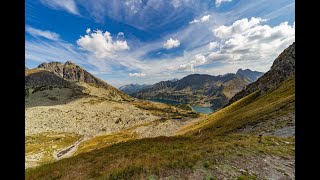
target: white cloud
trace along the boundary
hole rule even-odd
[[[213,30],[213,32],[215,35],[215,36],[223,39],[228,38],[232,36],[238,35],[249,30],[254,27],[262,23],[263,22],[268,21],[265,19],[252,17],[249,21],[247,18],[235,21],[231,26],[221,26]]]
[[[104,34],[101,30],[97,30],[84,36],[82,36],[77,40],[77,44],[84,49],[92,53],[98,58],[114,57],[115,52],[123,50],[127,50],[130,48],[129,47],[126,41],[122,41],[118,40],[117,41],[113,41],[111,34],[107,31],[104,32]]]
[[[210,42],[208,46],[209,50],[213,50],[219,47],[220,46],[218,42]]]
[[[199,19],[195,19],[192,21],[188,23],[190,24],[199,23],[203,23],[209,21],[211,15],[206,15],[201,18]]]
[[[129,76],[132,77],[144,77],[147,75],[144,73],[129,73]]]
[[[184,64],[179,66],[178,69],[178,70],[187,71],[194,72],[195,71],[194,66],[195,65],[188,63],[190,64]]]
[[[177,39],[173,39],[171,38],[169,39],[163,44],[164,48],[169,49],[171,49],[179,46],[180,45],[180,41]]]
[[[207,61],[207,60],[205,56],[201,54],[197,54],[193,57],[195,58],[189,62],[188,63],[179,65],[177,69],[178,70],[186,71],[195,72],[195,67],[202,65],[208,62]],[[172,67],[170,68],[169,67],[169,71],[171,69],[171,70],[175,69]]]
[[[202,54],[199,54],[195,55],[194,61],[193,59],[191,62],[192,64],[196,66],[202,65],[206,63],[207,61],[205,57],[206,56],[200,55]]]
[[[86,32],[88,35],[91,31],[91,29],[89,28],[88,29],[87,27]]]
[[[79,14],[78,9],[76,5],[76,2],[73,0],[41,0],[41,3],[49,7],[56,9],[62,9],[67,11],[68,12],[72,14],[76,14],[77,15]]]
[[[200,20],[201,22],[205,22],[209,21],[210,17],[210,15],[205,15],[207,16],[203,16]]]
[[[215,3],[216,7],[218,7],[222,4],[221,3],[227,2],[231,2],[233,0],[216,0]]]
[[[59,40],[59,34],[58,34],[54,32],[43,30],[38,29],[28,26],[26,28],[26,32],[27,32],[33,36],[36,37],[42,37],[52,40]]]
[[[167,49],[169,49],[177,47],[180,45],[180,41],[177,39],[173,39],[171,38],[169,39],[165,42],[163,46]]]
[[[240,61],[238,62],[250,61],[271,62],[287,47],[295,41],[295,30],[294,25],[290,26],[287,22],[283,22],[276,26],[272,27],[268,25],[261,24],[267,20],[259,18],[252,18],[249,20],[245,18],[240,20],[235,21],[232,25],[228,26],[221,26],[213,30],[214,35],[221,40],[221,44],[219,48],[212,52],[206,58],[211,61],[227,61],[231,62]],[[214,45],[214,42],[212,42],[213,44],[208,45]]]

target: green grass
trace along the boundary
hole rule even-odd
[[[292,111],[292,109],[286,109],[287,105],[295,101],[294,88],[294,79],[290,79],[282,84],[282,86],[274,91],[261,95],[258,91],[211,115],[206,119],[198,123],[185,127],[180,133],[184,135],[172,137],[161,137],[132,140],[115,144],[69,158],[35,168],[26,170],[26,179],[149,179],[156,178],[163,172],[182,169],[192,171],[199,162],[202,169],[209,169],[219,165],[222,170],[237,172],[238,171],[228,164],[218,164],[222,158],[225,161],[257,156],[276,156],[286,158],[290,158],[294,157],[295,151],[294,138],[282,138],[270,136],[262,136],[262,143],[259,143],[259,139],[257,135],[228,133],[244,126],[244,125],[254,123]],[[238,176],[238,179],[254,179],[255,177],[245,174]],[[214,173],[211,177],[207,177],[210,179],[215,178]]]
[[[199,133],[199,129],[201,134],[208,133],[211,135],[217,135],[235,130],[249,124],[252,124],[288,113],[293,111],[293,109],[288,107],[287,105],[295,102],[295,88],[294,79],[292,78],[283,83],[279,88],[273,91],[261,96],[259,90],[222,109],[214,113],[207,118],[194,124],[189,125],[182,128],[178,134],[195,134]]]
[[[160,116],[166,119],[181,119],[187,117],[192,118],[196,118],[200,116],[199,113],[195,113],[195,112],[187,108],[187,106],[176,106],[164,104],[165,103],[151,102],[138,100],[131,103],[134,105],[138,108],[149,111],[151,115],[152,114],[158,116]]]
[[[124,142],[130,140],[137,139],[138,137],[138,135],[129,133],[125,131],[120,131],[122,132],[113,133],[106,135],[98,136],[94,138],[88,140],[80,144],[75,154],[75,155],[88,152],[99,149],[107,147],[117,143]]]
[[[71,145],[81,138],[82,136],[76,134],[68,133],[61,133],[49,132],[47,133],[42,133],[34,135],[26,136],[25,139],[25,154],[26,156],[34,154],[43,153],[43,154],[42,158],[38,161],[39,164],[43,164],[51,162],[54,162],[53,153],[56,150],[62,149]]]
[[[262,149],[264,154],[275,155],[279,155],[286,157],[294,155],[294,145],[283,143],[283,141],[290,142],[294,142],[293,138],[264,137],[265,143],[258,143],[258,137],[250,135],[231,134],[221,136],[204,138],[191,136],[189,137],[161,137],[136,140],[115,144],[109,147],[100,149],[79,155],[50,164],[44,165],[34,169],[28,169],[26,172],[26,179],[49,179],[62,176],[70,178],[81,178],[85,179],[103,177],[107,179],[111,179],[116,178],[121,179],[138,178],[142,175],[146,177],[153,174],[159,176],[159,172],[171,169],[192,169],[199,160],[209,164],[213,163],[208,161],[208,157],[215,159],[226,159],[234,157],[233,155],[240,152],[245,156],[251,156],[254,154],[260,154]],[[273,145],[276,142],[280,144],[277,146]]]

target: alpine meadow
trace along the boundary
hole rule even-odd
[[[64,179],[144,179],[148,180],[159,179],[221,180],[226,179],[248,180],[255,179],[271,179],[276,180],[295,179],[295,0],[289,0],[150,0],[99,0],[95,1],[25,0],[25,179]]]

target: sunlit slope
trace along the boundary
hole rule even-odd
[[[194,134],[198,135],[203,134],[209,133],[212,135],[218,135],[236,130],[246,125],[256,123],[277,117],[290,112],[295,111],[290,104],[295,102],[295,81],[294,76],[279,85],[280,87],[270,92],[263,94],[259,91],[254,92],[249,95],[218,111],[209,116],[208,118],[198,122],[196,124],[192,124],[182,128],[178,134],[182,135],[183,134],[189,135]]]
[[[266,164],[265,159],[278,159],[286,163],[292,163],[294,160],[294,137],[280,138],[272,136],[263,136],[263,143],[259,143],[259,139],[256,135],[227,133],[235,130],[247,124],[254,123],[261,121],[287,113],[294,110],[287,107],[289,104],[295,102],[294,77],[283,82],[276,90],[262,94],[256,92],[213,114],[199,123],[184,127],[180,132],[184,136],[149,138],[129,141],[81,154],[33,169],[26,170],[26,179],[71,179],[75,178],[84,179],[146,179],[154,177],[172,177],[184,179],[194,177],[193,173],[205,172],[207,173],[196,178],[212,177],[223,178],[227,177],[234,179],[243,177],[248,178],[256,178],[260,179],[269,176],[259,168],[256,170],[252,169],[253,175],[242,174],[239,170],[244,167],[236,162],[247,161],[243,166],[257,166],[264,163]],[[270,171],[276,172],[281,169],[290,175],[283,175],[283,177],[287,176],[294,177],[294,173],[289,173],[284,167],[268,163]]]

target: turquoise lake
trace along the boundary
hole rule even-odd
[[[192,107],[194,110],[195,111],[199,113],[208,114],[212,113],[213,112],[215,111],[211,108],[209,107],[202,107],[196,106],[192,106]]]
[[[205,114],[209,114],[215,111],[212,108],[208,107],[192,106],[193,110],[196,112]],[[159,102],[172,105],[176,105],[183,104],[177,101],[170,100],[158,99],[150,99],[149,101]]]

